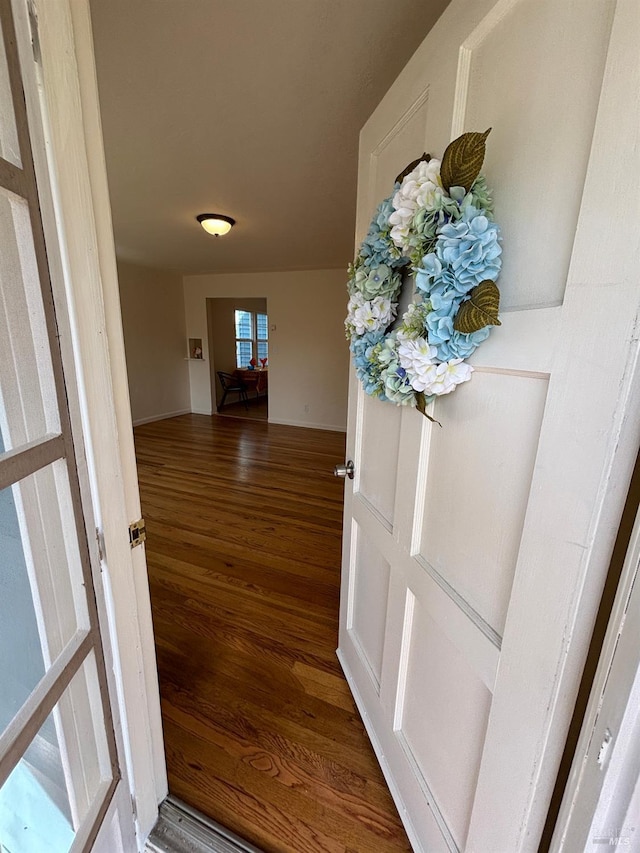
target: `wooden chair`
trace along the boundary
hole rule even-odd
[[[243,402],[246,410],[248,410],[248,405],[247,386],[241,378],[222,371],[216,371],[223,389],[223,395],[219,407],[219,411],[224,406],[228,393],[238,393],[238,400]]]

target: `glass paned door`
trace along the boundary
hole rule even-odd
[[[47,717],[0,790],[0,851],[11,853],[69,853],[78,831],[96,803],[108,790],[112,777],[102,709],[100,705],[97,670],[94,653],[91,652],[74,676],[58,702]],[[78,737],[72,729],[77,725],[83,729],[82,748],[69,762],[71,740]]]
[[[64,367],[57,334],[54,300],[49,276],[13,20],[11,0],[0,0],[1,43],[0,54],[0,765],[0,850],[12,853],[64,853],[89,850],[118,783],[119,773],[91,564],[67,400]]]
[[[64,459],[58,461],[0,491],[0,685],[0,733],[7,726],[56,658],[79,630],[88,630],[90,626],[79,547],[74,532],[74,516],[68,476]]]

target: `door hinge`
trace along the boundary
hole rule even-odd
[[[129,526],[129,538],[131,549],[143,543],[146,539],[146,531],[144,518],[143,517]]]

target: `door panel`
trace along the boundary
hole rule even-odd
[[[382,407],[378,400],[371,398],[365,398],[361,410],[362,423],[359,433],[362,446],[361,453],[372,462],[357,474],[359,493],[380,515],[389,528],[393,528],[396,481],[400,435],[401,412],[391,407]],[[378,452],[382,447],[386,448],[384,453]]]
[[[443,814],[458,845],[463,843],[468,827],[482,752],[491,700],[491,693],[455,645],[435,621],[428,616],[420,602],[414,605],[406,678],[404,711],[398,733],[405,741],[424,778],[430,780],[430,786],[447,809]],[[429,656],[423,653],[429,648]]]
[[[492,126],[484,172],[494,190],[497,219],[503,231],[502,324],[472,357],[473,380],[432,405],[436,427],[416,412],[369,399],[351,376],[348,449],[357,471],[354,481],[346,484],[340,658],[416,851],[523,851],[537,848],[622,502],[638,443],[637,338],[633,325],[640,308],[640,240],[631,223],[640,214],[638,198],[626,199],[633,211],[621,218],[615,188],[640,184],[640,162],[623,154],[638,144],[638,94],[624,78],[640,79],[636,42],[640,36],[640,12],[631,0],[584,5],[570,0],[454,0],[361,132],[357,232],[363,238],[376,205],[390,192],[395,175],[425,150],[440,157],[450,137]]]
[[[453,394],[447,406],[447,426],[433,434],[425,474],[417,483],[418,493],[424,495],[424,513],[422,518],[419,555],[449,583],[499,635],[503,632],[527,504],[547,390],[547,380],[536,376],[499,373],[484,370],[476,373],[465,394]],[[451,472],[451,459],[456,459],[455,476]]]
[[[371,676],[379,692],[379,687],[381,676],[389,582],[390,565],[365,534],[360,535],[359,527],[354,523],[353,535],[356,551],[354,561],[353,581],[354,585],[352,597],[353,609],[350,620],[350,627],[355,645],[365,666],[369,668]]]
[[[389,184],[389,175],[394,173],[398,163],[408,163],[417,157],[415,153],[424,143],[427,133],[428,123],[429,90],[427,86],[417,96],[404,114],[399,117],[395,125],[380,141],[371,152],[368,181],[368,203],[372,211],[391,191],[393,186]]]
[[[581,5],[578,18],[576,3],[563,3],[559,9],[553,0],[538,2],[506,0],[494,8],[462,42],[455,91],[455,113],[452,138],[469,128],[482,129],[493,126],[483,170],[499,204],[499,213],[504,242],[501,306],[502,310],[562,304],[598,105],[615,0],[605,0]]]

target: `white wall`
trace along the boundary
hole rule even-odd
[[[314,270],[312,271],[197,275],[184,277],[185,311],[188,337],[202,337],[205,356],[208,360],[206,299],[213,297],[263,297],[267,298],[270,330],[269,349],[269,422],[339,430],[346,430],[346,422],[349,356],[343,325],[347,300],[345,270]],[[211,392],[207,365],[189,361],[192,411],[207,414],[212,412]]]
[[[181,275],[125,263],[117,262],[129,388],[133,423],[137,424],[191,411],[190,400],[188,363],[186,359],[188,352],[182,283]]]

